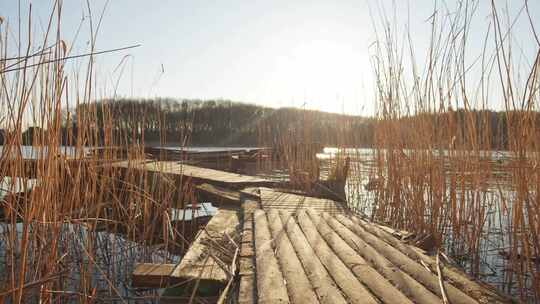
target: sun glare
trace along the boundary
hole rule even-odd
[[[357,106],[360,89],[363,83],[369,80],[365,75],[369,75],[369,63],[367,54],[360,51],[354,50],[352,46],[329,40],[316,40],[299,43],[287,49],[288,51],[279,56],[272,72],[273,78],[278,79],[285,91],[297,98],[297,104],[304,104],[308,107],[321,109],[334,112],[341,112],[353,106]]]

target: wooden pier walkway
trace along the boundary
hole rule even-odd
[[[254,279],[241,275],[240,282],[239,303],[510,303],[508,299],[486,286],[468,278],[465,274],[441,261],[427,255],[418,248],[404,243],[376,225],[362,220],[358,217],[342,214],[332,215],[311,210],[301,210],[293,214],[280,210],[259,210],[252,214],[252,228],[246,233],[252,233],[253,242],[243,243],[244,246],[252,246]]]
[[[155,173],[168,175],[180,178],[181,177],[190,178],[196,183],[206,183],[224,186],[235,189],[258,186],[276,186],[276,182],[261,178],[217,170],[194,166],[176,161],[142,161],[125,161],[114,163],[112,167],[134,170],[145,171],[151,173]]]
[[[217,198],[222,197],[220,210],[200,233],[178,266],[137,264],[132,278],[137,285],[151,287],[177,285],[189,286],[187,294],[214,302],[221,302],[227,295],[233,303],[467,303],[509,303],[513,301],[487,285],[473,280],[457,268],[449,264],[440,255],[430,256],[421,249],[406,243],[390,233],[391,229],[365,220],[350,213],[343,203],[269,186],[273,185],[262,179],[184,165],[159,163],[140,163],[140,169],[169,174],[189,175],[208,184],[199,185],[200,190]],[[166,303],[188,303],[184,298],[168,298]],[[196,288],[208,291],[214,289],[214,294],[191,293]]]

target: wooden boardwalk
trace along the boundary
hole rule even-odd
[[[428,255],[422,250],[397,238],[391,233],[392,229],[369,222],[351,214],[343,203],[321,198],[311,197],[296,191],[269,187],[265,180],[259,178],[184,165],[174,162],[140,163],[137,167],[146,171],[193,177],[208,184],[198,184],[197,189],[204,197],[220,203],[220,210],[200,233],[182,260],[178,265],[137,265],[134,274],[134,280],[149,287],[192,282],[189,292],[192,296],[197,295],[193,290],[213,288],[220,292],[200,299],[223,299],[226,295],[237,303],[449,303],[455,304],[474,303],[511,303],[510,299],[499,293],[491,287],[471,279],[458,269],[448,264],[441,258]],[[179,297],[177,303],[185,303]],[[127,164],[116,165],[128,168]]]
[[[332,215],[312,210],[302,210],[292,213],[282,210],[264,210],[258,209],[252,215],[252,227],[244,227],[244,232],[252,235],[253,241],[241,244],[245,247],[252,247],[254,280],[244,275],[240,279],[239,303],[444,303],[444,297],[450,303],[510,303],[511,301],[485,285],[472,280],[455,268],[427,255],[420,249],[402,242],[377,225],[364,221],[357,217],[343,214]]]
[[[191,178],[195,183],[207,183],[215,185],[228,186],[226,187],[237,189],[256,186],[275,186],[276,182],[261,178],[217,170],[194,166],[175,161],[121,161],[113,164],[113,167],[127,169],[145,171],[150,173],[163,174],[179,177]]]

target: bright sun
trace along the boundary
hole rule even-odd
[[[342,44],[326,40],[314,40],[307,42],[302,42],[290,48],[279,57],[272,72],[273,76],[277,78],[284,91],[288,92],[298,100],[297,105],[306,102],[308,107],[334,112],[351,111],[358,111],[362,88],[370,78],[371,73],[367,55],[360,51],[354,50],[352,46]]]

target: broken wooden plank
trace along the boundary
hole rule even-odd
[[[197,194],[200,202],[207,201],[212,202],[213,204],[218,206],[223,205],[234,205],[239,206],[243,198],[253,199],[257,200],[259,197],[248,192],[241,191],[218,186],[206,183],[196,186]]]
[[[224,188],[205,183],[196,186],[196,191],[200,202],[201,201],[207,201],[211,202],[216,205],[228,204],[240,206],[241,194],[239,191]]]
[[[132,287],[157,288],[162,288],[168,286],[170,282],[169,279],[170,275],[176,266],[176,264],[163,264],[143,263],[139,263],[135,265],[132,275]]]
[[[227,283],[230,277],[228,266],[222,259],[221,250],[230,245],[226,235],[233,237],[239,235],[240,225],[239,210],[235,209],[219,209],[208,223],[204,230],[201,231],[178,266],[171,272],[171,278],[176,281],[180,281],[188,279],[196,279],[212,281],[219,283]],[[230,247],[231,251],[231,257],[234,252]]]

